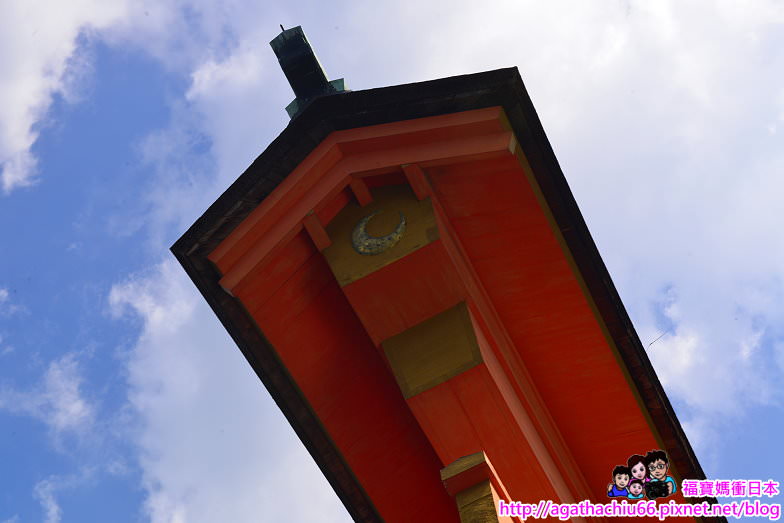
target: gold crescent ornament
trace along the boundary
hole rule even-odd
[[[406,228],[406,219],[402,212],[399,213],[400,220],[394,231],[384,236],[378,237],[371,236],[367,231],[367,225],[372,218],[382,211],[376,211],[360,220],[354,228],[352,234],[352,245],[355,251],[362,255],[377,255],[387,250],[399,242]]]

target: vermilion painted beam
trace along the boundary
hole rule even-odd
[[[417,199],[421,200],[430,195],[430,187],[425,177],[423,170],[417,164],[408,164],[402,166],[405,175],[417,198]]]
[[[443,272],[454,272],[466,296],[470,297],[475,316],[478,320],[477,331],[488,333],[492,340],[490,352],[493,356],[488,365],[515,415],[538,458],[545,467],[562,500],[588,499],[591,492],[580,472],[579,467],[569,451],[554,422],[549,414],[492,303],[481,283],[444,212],[443,207],[422,171],[415,166],[408,166],[408,174],[416,181],[422,194],[429,194],[442,240],[436,247],[438,251],[445,250],[448,260],[439,262]],[[358,300],[355,289],[364,288],[364,294],[370,297],[368,303],[373,303],[372,296],[386,296],[390,310],[398,310],[402,305],[393,298],[401,284],[397,283],[385,290],[378,286],[384,279],[381,274],[394,274],[396,265],[404,265],[405,258],[380,271],[378,277],[371,275],[343,289],[361,316],[375,323],[384,322],[384,316],[379,311],[369,314],[364,309],[364,300]],[[388,279],[395,282],[401,282],[402,274]],[[371,335],[378,335],[371,325],[366,325]],[[373,279],[379,282],[374,290]],[[431,286],[434,279],[428,277]]]
[[[239,241],[244,239],[254,228],[258,239],[265,229],[256,227],[260,221],[273,221],[291,205],[292,199],[296,199],[318,182],[321,174],[336,164],[344,155],[339,145],[425,131],[438,130],[454,135],[453,129],[463,126],[475,126],[479,123],[499,124],[492,127],[500,131],[507,130],[502,124],[503,111],[499,106],[477,110],[340,131],[332,133],[317,146],[276,188],[257,208],[253,210],[209,256],[210,260],[217,265],[224,268],[233,264],[237,254],[231,255]],[[397,165],[414,162],[401,161]]]
[[[352,181],[349,173],[365,171],[391,165],[399,165],[418,159],[431,161],[435,158],[454,159],[463,155],[492,150],[507,151],[514,140],[508,132],[462,138],[400,149],[377,151],[345,157],[320,176],[307,192],[297,191],[298,200],[293,202],[282,217],[267,227],[258,219],[256,228],[265,228],[262,233],[250,228],[246,233],[248,238],[262,237],[260,241],[251,244],[221,280],[221,285],[230,292],[257,266],[293,237],[302,227],[302,221],[310,210],[327,201],[329,195],[341,190]],[[432,195],[438,219],[439,230],[445,232],[444,244],[451,260],[489,331],[495,333],[500,357],[499,372],[511,376],[514,387],[525,400],[527,407],[523,407],[517,414],[528,420],[528,408],[533,421],[528,427],[527,436],[543,463],[552,462],[551,452],[558,464],[547,473],[555,481],[561,500],[587,498],[590,491],[583,486],[578,468],[569,454],[530,380],[525,379],[527,374],[489,300],[457,240],[455,235],[423,172],[416,165],[408,165],[406,174],[419,196]],[[233,245],[235,250],[242,247],[244,240]],[[542,443],[541,430],[547,443]],[[570,486],[566,487],[564,481],[568,481]]]
[[[286,279],[266,301],[249,311],[304,396],[383,519],[390,522],[426,521],[436,523],[458,523],[457,509],[440,482],[439,471],[442,466],[405,404],[398,396],[396,384],[341,292],[322,256],[314,254],[295,269],[276,274]],[[286,251],[281,258],[288,258],[296,253]]]
[[[367,205],[372,201],[372,197],[366,183],[362,179],[358,178],[353,178],[350,183],[350,187],[358,203],[363,207]]]
[[[530,409],[530,415],[535,425],[531,437],[539,438],[555,459],[558,468],[564,471],[559,475],[567,483],[574,499],[589,499],[591,491],[583,478],[578,465],[570,453],[544,403],[533,384],[531,377],[515,348],[489,297],[484,289],[456,235],[436,195],[431,191],[431,199],[439,229],[442,233],[443,243],[464,283],[473,304],[481,329],[492,332],[495,343],[494,348],[498,353],[497,358],[499,371],[509,378],[517,397],[524,399],[526,411]]]
[[[344,158],[323,174],[319,174],[317,182],[306,191],[298,187],[288,196],[278,197],[278,207],[269,210],[266,217],[258,216],[253,227],[246,230],[244,236],[234,242],[231,250],[224,253],[223,257],[210,257],[224,274],[220,281],[221,286],[230,293],[250,271],[276,249],[292,230],[302,228],[301,222],[309,211],[329,201],[329,197],[344,189],[350,182],[352,173],[422,161],[437,158],[446,161],[454,161],[462,156],[491,151],[507,151],[514,138],[508,130],[499,133],[432,143],[422,145],[355,155]],[[287,204],[285,213],[280,212],[285,200]],[[226,265],[230,259],[235,259],[234,265]]]
[[[316,214],[311,212],[304,218],[303,223],[305,228],[318,250],[322,251],[331,245],[331,240]]]
[[[300,197],[307,190],[327,171],[333,168],[343,156],[339,148],[335,146],[335,139],[330,135],[293,170],[261,204],[256,207],[209,255],[208,259],[220,267],[228,267],[232,265],[245,249],[236,247],[239,242],[249,243],[260,238],[267,228],[257,226],[261,221],[265,221],[269,224],[280,218],[288,209],[292,201]]]
[[[441,478],[448,493],[458,501],[458,506],[461,511],[461,520],[477,516],[477,512],[498,512],[498,500],[502,499],[508,503],[513,501],[486,454],[481,451],[474,454],[463,457],[449,464],[441,470]],[[494,519],[490,518],[489,521],[495,521],[499,523],[522,523],[520,517],[498,516]],[[469,507],[461,506],[460,497],[464,498],[470,494]]]
[[[364,174],[402,166],[407,181],[418,198],[431,197],[438,219],[439,230],[446,231],[444,241],[450,262],[457,268],[459,278],[465,285],[481,329],[498,338],[491,346],[498,363],[486,369],[493,382],[502,384],[499,388],[515,417],[529,422],[518,422],[533,439],[538,456],[551,457],[549,478],[561,478],[575,499],[590,499],[591,491],[584,482],[579,467],[569,451],[523,363],[518,349],[513,344],[469,260],[436,194],[431,187],[421,166],[446,166],[487,153],[512,156],[509,152],[515,145],[514,137],[507,131],[500,131],[474,135],[468,131],[460,135],[460,118],[450,118],[449,138],[413,145],[384,149],[381,142],[369,140],[370,135],[392,137],[397,133],[412,129],[400,122],[382,130],[355,129],[348,132],[333,133],[318,149],[317,158],[304,162],[291,175],[297,182],[283,182],[273,194],[275,201],[265,208],[269,198],[258,207],[210,257],[224,274],[221,283],[229,292],[244,286],[250,274],[258,274],[257,269],[274,258],[309,224],[308,212],[329,209],[330,217],[343,203],[335,207],[336,196],[341,193],[342,202],[359,192],[349,185]],[[498,122],[498,112],[487,111],[480,117],[476,114],[466,128],[476,129],[475,122]],[[418,129],[438,130],[433,123],[418,122]],[[325,239],[318,240],[311,222],[309,234],[317,246]]]

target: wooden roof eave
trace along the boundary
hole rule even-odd
[[[354,128],[496,106],[503,108],[557,229],[560,233],[595,310],[626,371],[663,447],[669,454],[673,467],[681,477],[704,478],[704,473],[662,387],[590,234],[516,68],[510,68],[411,84],[337,94],[317,99],[307,107],[177,241],[171,249],[259,376],[354,518],[359,521],[375,521],[378,516],[304,398],[271,347],[237,299],[225,292],[219,285],[220,274],[207,257],[307,156],[332,132]]]

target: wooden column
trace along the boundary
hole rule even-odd
[[[461,523],[516,523],[520,521],[518,517],[499,516],[497,509],[499,500],[511,501],[507,492],[485,454],[480,452],[458,459],[441,470],[441,478],[449,494],[455,499],[460,516]]]

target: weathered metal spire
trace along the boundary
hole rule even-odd
[[[317,97],[338,92],[345,91],[343,79],[328,81],[325,73],[303,31],[300,25],[286,30],[281,24],[282,31],[270,44],[277,57],[281,67],[295,94],[296,98],[285,108],[292,119],[297,116],[308,103]]]

